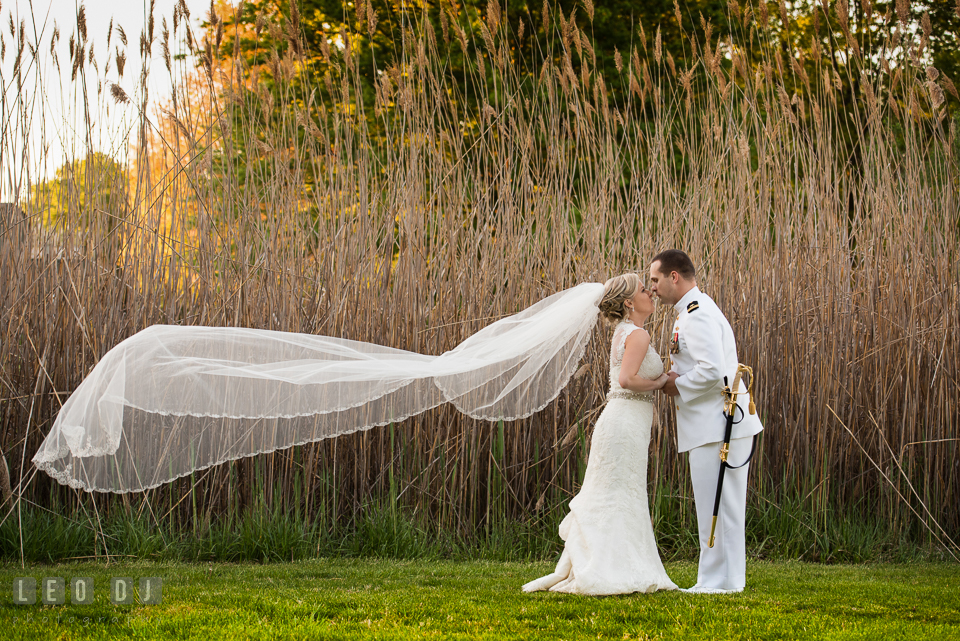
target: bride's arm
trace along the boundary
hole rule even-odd
[[[625,349],[618,381],[622,388],[637,392],[646,392],[661,389],[669,377],[665,373],[656,379],[650,379],[640,376],[639,369],[647,353],[650,342],[650,335],[642,328],[632,332],[626,339]]]

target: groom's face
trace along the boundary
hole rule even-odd
[[[660,261],[656,261],[651,264],[649,273],[650,291],[659,298],[662,303],[669,305],[673,305],[677,303],[680,297],[676,296],[677,290],[678,282],[676,271],[669,274],[663,274],[661,271],[661,265]]]

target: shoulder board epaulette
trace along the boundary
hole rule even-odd
[[[688,313],[692,312],[698,309],[699,305],[697,301],[692,301],[692,302],[688,304],[687,308],[686,308]]]

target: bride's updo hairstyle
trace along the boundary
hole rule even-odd
[[[627,273],[612,278],[606,281],[603,296],[599,304],[599,310],[604,319],[611,323],[616,323],[625,319],[628,313],[625,302],[633,297],[638,291],[640,284],[640,276],[635,273]]]

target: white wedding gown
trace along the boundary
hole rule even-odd
[[[678,589],[666,573],[659,555],[649,512],[647,492],[647,460],[654,407],[652,394],[641,394],[623,389],[618,382],[627,335],[639,328],[626,320],[617,326],[612,343],[610,366],[610,391],[606,405],[595,426],[585,477],[580,491],[570,502],[569,513],[560,524],[559,532],[565,546],[555,571],[523,586],[525,593],[544,590],[591,595],[603,595]],[[655,379],[663,373],[663,364],[651,345],[638,371],[643,377]]]

